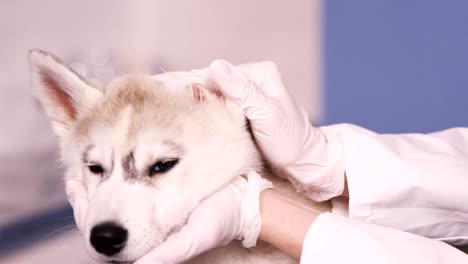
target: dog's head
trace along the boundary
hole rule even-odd
[[[244,116],[238,108],[228,106],[223,99],[198,85],[187,87],[179,82],[167,82],[172,78],[170,74],[159,78],[154,76],[130,75],[116,80],[104,89],[98,89],[68,68],[52,55],[36,50],[29,55],[33,85],[40,101],[52,122],[52,126],[60,141],[62,158],[67,170],[66,177],[78,179],[85,183],[88,191],[89,207],[85,226],[82,231],[89,252],[97,260],[107,262],[132,262],[165,240],[172,231],[184,224],[190,213],[202,200],[228,183],[235,177],[259,166],[259,155],[245,126]]]

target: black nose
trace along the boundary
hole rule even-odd
[[[107,256],[111,256],[121,251],[125,246],[128,237],[128,233],[126,229],[119,225],[111,222],[107,222],[94,226],[91,231],[90,241],[92,245],[96,251]]]

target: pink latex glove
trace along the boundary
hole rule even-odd
[[[88,205],[87,190],[83,183],[74,179],[66,180],[65,184],[67,197],[70,204],[73,209],[75,222],[79,230],[82,232],[85,224]]]
[[[272,187],[270,182],[262,178],[255,172],[250,172],[247,176],[247,180],[240,176],[226,187],[209,197],[198,206],[191,214],[186,225],[183,226],[180,231],[170,236],[165,242],[154,249],[134,264],[171,264],[183,262],[208,250],[222,245],[226,245],[235,239],[242,240],[244,247],[251,247],[255,246],[257,240],[261,229],[261,219],[259,205],[259,198],[260,194],[264,189]]]
[[[219,60],[213,62],[208,69],[208,73],[222,94],[227,98],[241,107],[250,122],[255,139],[265,156],[273,166],[277,174],[287,177],[299,191],[304,191],[311,198],[318,201],[327,200],[342,193],[344,189],[344,175],[341,140],[334,132],[315,128],[311,125],[306,112],[303,108],[297,105],[290,95],[283,82],[277,66],[271,62],[262,62],[243,65],[236,67],[225,61]]]

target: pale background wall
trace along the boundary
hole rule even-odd
[[[141,69],[151,73],[160,69],[154,65],[161,65],[167,70],[181,70],[207,66],[213,59],[224,58],[234,63],[242,63],[259,60],[272,60],[278,64],[294,97],[306,107],[315,121],[319,120],[321,107],[320,102],[320,39],[321,17],[319,1],[300,0],[291,5],[281,0],[241,1],[220,1],[210,0],[188,1],[151,1],[147,0],[127,1],[61,1],[57,0],[35,1],[20,0],[0,2],[0,30],[2,37],[0,44],[0,121],[11,121],[2,127],[0,139],[0,154],[4,153],[28,151],[50,145],[52,140],[43,115],[32,102],[26,56],[28,50],[37,47],[51,51],[69,62],[83,59],[93,48],[102,47],[111,52],[119,68],[124,71]],[[31,140],[31,131],[34,131],[34,140]]]

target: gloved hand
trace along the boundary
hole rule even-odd
[[[255,246],[261,227],[261,218],[259,208],[259,195],[264,189],[272,187],[272,183],[262,178],[255,172],[250,172],[247,176],[247,180],[240,176],[226,187],[209,197],[198,206],[190,215],[186,225],[183,226],[180,231],[170,236],[165,242],[134,263],[139,264],[181,263],[203,252],[218,246],[225,245],[236,239],[241,240],[245,247],[251,247]]]
[[[80,231],[83,231],[84,225],[85,224],[88,205],[87,190],[84,184],[76,179],[66,180],[65,184],[67,197],[70,204],[73,209],[74,214],[74,218],[77,226]]]
[[[318,201],[327,200],[342,193],[344,188],[344,172],[341,155],[342,149],[341,142],[335,133],[330,130],[326,137],[324,129],[317,129],[312,126],[304,109],[296,104],[285,87],[278,69],[273,62],[263,62],[243,65],[236,67],[225,61],[219,60],[213,62],[208,69],[208,73],[215,84],[224,96],[241,107],[250,122],[255,139],[263,153],[269,161],[277,174],[287,177],[299,191],[305,191],[308,196]]]

